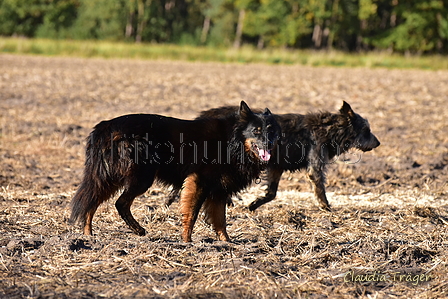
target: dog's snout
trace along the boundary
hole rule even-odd
[[[381,145],[381,144],[377,137],[374,136],[375,144],[376,145],[372,148],[375,148]]]

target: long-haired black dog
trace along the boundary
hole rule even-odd
[[[156,180],[181,191],[180,196],[183,229],[182,238],[186,242],[191,240],[192,231],[199,212],[203,204],[207,221],[212,225],[220,240],[229,241],[226,230],[225,211],[227,198],[245,188],[257,179],[271,157],[270,151],[275,147],[281,129],[267,107],[263,113],[253,113],[244,101],[240,107],[224,116],[214,117],[210,116],[195,120],[184,120],[157,115],[147,114],[126,115],[107,121],[100,122],[94,129],[87,140],[84,177],[72,201],[71,223],[77,221],[82,222],[84,234],[92,235],[92,219],[99,205],[123,189],[115,205],[121,217],[136,234],[144,235],[145,231],[133,217],[130,208],[136,196],[143,194]]]
[[[282,130],[281,144],[274,150],[267,167],[267,190],[265,196],[258,198],[249,205],[249,210],[253,211],[262,205],[273,200],[276,196],[281,175],[285,171],[307,170],[307,174],[313,186],[314,192],[322,208],[331,210],[325,192],[325,174],[327,166],[336,157],[353,148],[363,151],[369,151],[379,146],[380,142],[371,132],[368,121],[353,111],[350,105],[344,101],[339,113],[322,112],[303,115],[299,114],[290,114],[274,115]],[[200,115],[197,119],[212,117],[217,117],[233,113],[238,108],[228,106],[204,111]],[[166,203],[171,204],[172,199]]]

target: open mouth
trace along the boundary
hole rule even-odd
[[[357,147],[357,149],[363,152],[367,152],[373,150],[373,148],[367,147]]]
[[[355,142],[354,147],[355,148],[358,150],[359,150],[363,152],[367,152],[373,150],[373,148],[367,145],[362,145],[361,143],[357,142]]]
[[[258,153],[259,158],[262,160],[266,162],[270,160],[271,154],[270,155],[270,150],[260,149],[256,144],[252,143],[253,150]]]

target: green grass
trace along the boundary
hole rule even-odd
[[[242,47],[241,49],[183,46],[167,44],[159,44],[143,43],[139,44],[131,43],[100,41],[82,41],[12,38],[0,37],[0,53],[31,54],[53,56],[101,57],[106,58],[127,58],[202,61],[234,62],[243,63],[295,64],[313,66],[364,67],[405,68],[430,69],[434,70],[441,69],[448,69],[448,57],[438,55],[430,56],[414,56],[406,57],[401,55],[382,53],[352,54],[334,51],[328,52],[322,51],[275,49],[258,50],[251,47]]]

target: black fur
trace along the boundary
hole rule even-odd
[[[99,205],[121,190],[123,190],[115,205],[121,217],[137,235],[144,235],[145,231],[132,216],[130,208],[135,197],[145,192],[155,180],[181,191],[181,204],[183,204],[183,241],[191,241],[192,228],[202,205],[206,203],[206,213],[221,240],[229,240],[225,228],[225,208],[221,204],[228,197],[242,190],[259,177],[262,170],[267,165],[268,154],[275,146],[281,130],[268,109],[261,113],[254,114],[245,103],[241,102],[241,107],[222,117],[205,117],[191,121],[150,114],[127,115],[97,124],[87,140],[84,177],[72,201],[71,222],[78,221],[82,223],[85,234],[92,234],[92,218]]]
[[[265,196],[257,199],[249,205],[249,209],[252,211],[275,198],[281,176],[284,171],[294,171],[306,169],[309,178],[313,185],[315,194],[323,209],[331,210],[325,192],[325,176],[326,168],[333,158],[353,148],[363,151],[369,151],[379,146],[381,142],[371,133],[368,121],[353,111],[349,104],[344,101],[339,113],[322,112],[303,115],[299,114],[290,114],[274,115],[282,130],[281,144],[273,152],[273,158],[268,162],[267,175],[267,183],[268,187]],[[198,118],[215,116],[216,117],[234,113],[236,107],[222,107],[202,112]]]

